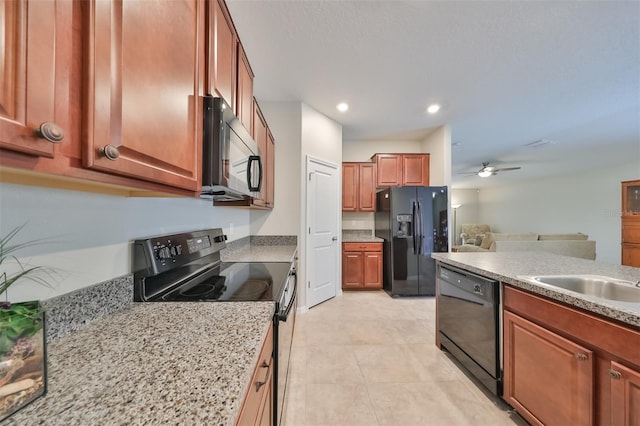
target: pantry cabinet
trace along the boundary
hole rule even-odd
[[[83,160],[86,167],[197,191],[201,177],[202,101],[204,82],[204,0],[192,0],[177,2],[147,2],[143,1],[115,2],[90,1],[87,5],[87,71],[85,123],[86,147]]]
[[[377,187],[404,186],[429,186],[429,168],[430,154],[376,154],[371,158],[377,164]]]
[[[504,400],[511,405],[531,424],[567,424],[628,425],[639,424],[640,414],[640,327],[622,324],[516,288],[504,286]]]
[[[375,163],[360,163],[346,162],[342,164],[342,173],[343,177],[342,184],[342,211],[359,212],[374,212],[376,209],[376,167]]]
[[[0,4],[0,21],[2,25],[0,47],[0,68],[3,78],[0,94],[0,148],[37,156],[53,158],[56,145],[70,142],[69,101],[69,88],[71,73],[72,52],[71,47],[72,3],[66,0],[50,1],[27,0],[23,1],[5,1]]]
[[[273,424],[273,368],[274,364],[273,355],[273,335],[272,328],[270,328],[262,346],[260,354],[247,391],[244,398],[240,412],[235,424],[238,426],[256,425],[265,426]]]
[[[621,253],[622,265],[640,267],[640,180],[622,182],[622,206],[621,229],[622,233],[621,238]]]
[[[382,288],[382,266],[383,262],[382,253],[382,243],[343,243],[342,266],[342,288],[345,290],[361,290],[378,289]]]
[[[238,37],[224,0],[211,0],[207,2],[208,8],[207,15],[208,19],[207,34],[207,72],[206,93],[223,98],[235,112],[236,104],[237,76],[237,51]]]

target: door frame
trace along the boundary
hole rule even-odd
[[[305,281],[302,283],[305,290],[305,304],[303,311],[309,310],[309,298],[310,294],[308,291],[309,273],[312,269],[311,267],[312,257],[308,255],[312,250],[311,243],[308,231],[311,225],[310,204],[311,197],[309,195],[310,183],[309,175],[312,162],[335,169],[339,184],[342,180],[342,169],[340,165],[327,160],[321,159],[307,154],[305,160],[305,203],[304,207],[305,213],[305,221],[303,230],[304,246]],[[337,213],[336,218],[337,240],[336,264],[335,279],[336,287],[335,292],[336,296],[342,295],[341,280],[342,271],[341,256],[342,239],[341,224],[342,192],[342,186],[338,184],[337,193]]]

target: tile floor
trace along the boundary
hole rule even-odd
[[[285,426],[340,425],[348,426],[367,425],[419,426],[434,425],[522,425],[527,424],[508,410],[506,405],[490,397],[467,377],[448,356],[435,346],[435,298],[392,298],[381,292],[348,292],[312,308],[308,312],[297,315],[290,366],[289,388],[285,408]]]

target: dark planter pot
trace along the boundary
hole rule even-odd
[[[0,421],[11,415],[46,392],[46,344],[43,308],[38,301],[13,303],[0,303]]]

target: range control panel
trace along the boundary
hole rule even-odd
[[[148,276],[167,271],[192,261],[218,252],[226,247],[227,236],[223,234],[222,228],[211,229],[149,238],[135,241],[134,258],[134,264],[135,272],[141,271]]]

